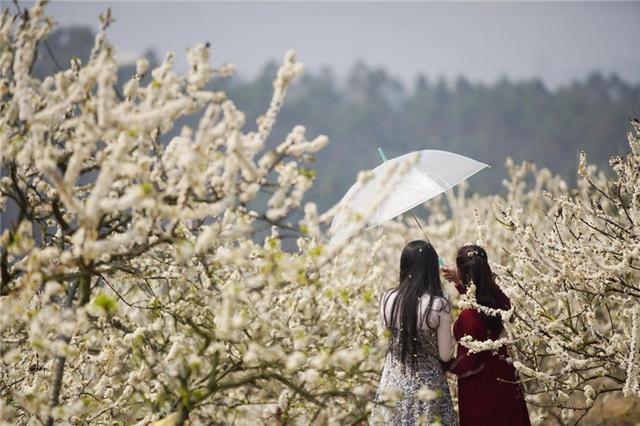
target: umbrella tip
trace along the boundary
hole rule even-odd
[[[383,162],[386,162],[387,160],[387,158],[383,151],[381,147],[378,147],[378,152]]]

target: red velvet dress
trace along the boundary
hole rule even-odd
[[[460,426],[513,426],[530,425],[529,415],[520,385],[516,383],[516,375],[515,368],[504,359],[508,357],[507,348],[503,346],[494,355],[491,350],[472,354],[462,345],[458,343],[458,352],[456,360],[452,363],[450,370],[458,376],[458,399]],[[498,339],[498,333],[490,329],[481,315],[475,309],[464,309],[454,323],[453,330],[455,337],[458,342],[464,335],[470,335],[475,340]],[[504,300],[504,306],[508,309],[509,301],[503,294]]]

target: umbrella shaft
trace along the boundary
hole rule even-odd
[[[410,210],[410,211],[418,226],[423,233],[426,240],[426,241],[430,243],[430,241],[420,222],[417,217],[413,211],[413,209]]]

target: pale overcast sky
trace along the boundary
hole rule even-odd
[[[343,75],[360,59],[373,66],[382,66],[408,83],[420,72],[432,77],[443,75],[452,79],[461,74],[474,81],[492,82],[504,75],[514,79],[540,77],[549,85],[555,86],[586,75],[591,71],[616,72],[627,81],[640,82],[640,2],[415,2],[411,3],[361,2],[258,2],[99,1],[70,2],[54,0],[48,7],[49,12],[60,25],[86,25],[97,27],[99,12],[110,5],[117,20],[110,31],[110,38],[124,57],[140,54],[151,46],[162,56],[169,50],[176,51],[179,64],[184,64],[185,48],[199,42],[210,41],[213,48],[213,64],[231,61],[237,65],[240,74],[251,77],[270,59],[280,59],[288,48],[296,49],[300,60],[312,71],[326,65]]]

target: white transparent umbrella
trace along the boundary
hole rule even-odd
[[[434,197],[449,190],[461,182],[483,169],[490,166],[467,157],[450,152],[438,150],[425,150],[412,152],[387,161],[381,149],[378,149],[384,162],[372,171],[372,177],[363,184],[356,183],[347,192],[340,202],[342,206],[334,217],[330,230],[331,244],[335,244],[352,236],[360,230],[377,226],[406,212]],[[391,172],[395,168],[416,161],[405,173]],[[421,226],[414,214],[417,224]]]

